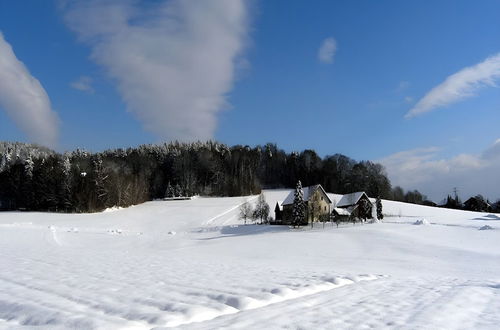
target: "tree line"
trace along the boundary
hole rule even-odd
[[[271,143],[261,146],[252,147],[239,145],[231,146],[213,141],[188,143],[175,142],[153,145],[143,145],[133,148],[118,148],[95,153],[79,149],[64,153],[59,153],[37,145],[14,142],[0,142],[0,209],[47,210],[69,212],[92,212],[115,206],[123,207],[173,195],[178,196],[204,195],[209,196],[236,196],[258,194],[264,188],[293,188],[299,179],[306,185],[320,184],[328,191],[342,194],[357,191],[364,191],[370,196],[392,199],[398,191],[394,191],[382,165],[368,161],[356,161],[346,156],[338,154],[321,157],[313,150],[308,149],[301,152],[286,152]]]

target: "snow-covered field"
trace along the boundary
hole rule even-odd
[[[384,213],[394,215],[374,224],[333,226],[297,229],[275,226],[242,225],[238,217],[238,206],[247,199],[256,200],[255,196],[232,198],[199,198],[187,201],[156,201],[125,209],[117,209],[102,213],[78,215],[8,212],[0,213],[0,328],[72,329],[143,329],[176,327],[188,329],[370,329],[498,329],[500,322],[500,215],[447,210],[384,201]],[[276,201],[284,199],[288,191],[266,191],[266,197],[273,210]],[[340,196],[331,195],[337,202]]]

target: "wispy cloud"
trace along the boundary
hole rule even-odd
[[[415,99],[411,96],[405,96],[404,98],[404,102],[407,103],[412,103],[414,100]]]
[[[140,2],[129,0],[88,1],[78,0],[70,1],[62,5],[67,24],[92,49],[91,58],[105,69],[111,78],[116,81],[118,90],[128,107],[144,124],[146,129],[165,139],[195,140],[213,138],[217,123],[217,114],[228,106],[226,98],[234,83],[236,66],[247,42],[249,8],[246,0],[186,1],[181,0]]]
[[[416,104],[405,116],[405,118],[411,118],[444,106],[457,102],[466,98],[474,96],[479,89],[489,86],[496,86],[495,81],[500,78],[500,53],[488,58],[482,62],[470,67],[467,67],[448,77],[444,82],[435,87],[422,98]]]
[[[24,133],[34,142],[51,147],[55,147],[57,143],[59,121],[57,115],[51,108],[51,104],[48,95],[39,81],[31,75],[29,71],[26,67],[16,56],[11,46],[4,38],[0,31],[0,106]]]
[[[320,62],[326,63],[328,64],[333,63],[334,57],[337,50],[337,44],[336,40],[332,37],[329,37],[324,40],[321,45],[318,51],[318,58]]]
[[[437,202],[455,187],[459,188],[463,198],[480,193],[493,199],[500,198],[500,191],[497,185],[500,180],[500,142],[500,138],[492,146],[477,154],[461,154],[448,158],[440,157],[440,148],[434,147],[413,149],[396,153],[376,161],[384,165],[393,185],[399,185],[407,189],[419,189],[423,193],[427,194]]]
[[[80,76],[78,79],[70,83],[70,86],[74,89],[90,93],[94,93],[94,89],[92,86],[92,78],[87,76]]]
[[[399,82],[397,87],[395,91],[399,93],[409,88],[411,84],[409,81],[404,80]]]

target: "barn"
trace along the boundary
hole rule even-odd
[[[354,192],[356,193],[347,194],[342,197],[337,204],[334,210],[334,216],[338,216],[344,218],[347,216],[350,218],[371,219],[372,217],[372,204],[369,198],[365,192]]]

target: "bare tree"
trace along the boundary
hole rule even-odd
[[[261,193],[258,198],[258,200],[255,209],[253,213],[255,219],[260,219],[260,224],[262,224],[267,221],[269,216],[270,210],[270,208],[265,199],[265,197],[263,193]]]
[[[244,202],[244,203],[240,205],[240,213],[239,216],[241,217],[239,218],[244,220],[244,224],[246,225],[248,219],[249,219],[252,217],[253,211],[251,204],[247,201]]]

